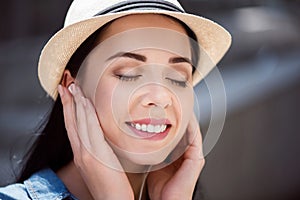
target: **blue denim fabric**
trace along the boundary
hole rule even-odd
[[[19,183],[14,184],[3,187],[0,188],[0,200],[61,200],[65,199],[72,200],[77,200],[67,189],[63,183],[56,175],[51,169],[44,169],[34,174],[27,180],[23,184]]]

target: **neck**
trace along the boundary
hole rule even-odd
[[[146,184],[144,183],[146,180],[149,170],[151,166],[147,165],[138,165],[132,162],[128,159],[124,158],[121,156],[118,157],[118,158],[123,168],[127,173],[126,174],[133,190],[134,191],[135,199],[140,199],[140,193],[143,193],[142,198],[143,200],[145,197],[145,190]]]
[[[73,161],[68,164],[59,170],[57,171],[57,175],[62,181],[70,192],[71,193],[78,199],[93,200],[93,198],[83,179]],[[143,189],[143,185],[145,178],[146,180],[147,173],[126,173],[127,176],[135,195],[135,199],[139,199],[140,193],[140,192],[144,192]]]
[[[127,176],[133,190],[134,191],[135,199],[140,199],[140,193],[143,193],[142,197],[143,196],[145,196],[144,191],[145,193],[144,187],[145,189],[146,185],[144,185],[145,180],[147,176],[147,173],[127,173]]]

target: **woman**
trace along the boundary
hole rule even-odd
[[[39,64],[39,78],[45,90],[56,101],[46,126],[29,153],[18,183],[0,189],[0,198],[5,199],[173,199],[191,199],[199,175],[204,164],[202,153],[201,136],[197,121],[193,113],[193,85],[197,84],[212,68],[226,52],[230,44],[230,35],[218,25],[206,19],[184,13],[178,2],[173,0],[139,1],[113,1],[109,0],[97,1],[75,0],[68,11],[65,22],[65,27],[52,37],[42,51]],[[198,38],[200,45],[194,45]]]

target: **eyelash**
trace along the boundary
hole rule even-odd
[[[177,86],[179,86],[185,88],[187,87],[187,81],[180,81],[168,78],[165,78],[168,80],[173,84]]]
[[[132,76],[124,75],[117,74],[116,76],[119,80],[124,81],[135,81],[142,75],[136,75]]]
[[[124,81],[135,81],[142,75],[138,75],[130,76],[117,74],[116,76],[119,80]],[[187,87],[187,81],[180,81],[169,78],[165,78],[168,80],[173,84],[177,86],[183,87],[183,88]]]

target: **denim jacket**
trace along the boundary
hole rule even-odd
[[[76,200],[76,198],[68,191],[66,187],[63,183],[51,169],[44,169],[32,175],[29,179],[25,180],[23,184],[21,183],[12,184],[5,187],[0,187],[0,200]]]
[[[21,183],[12,184],[5,187],[0,187],[0,200],[77,200],[67,189],[63,183],[51,169],[44,169],[32,175],[29,179],[25,180],[23,184]],[[196,194],[192,199],[198,199]],[[148,195],[146,199],[149,199]]]

